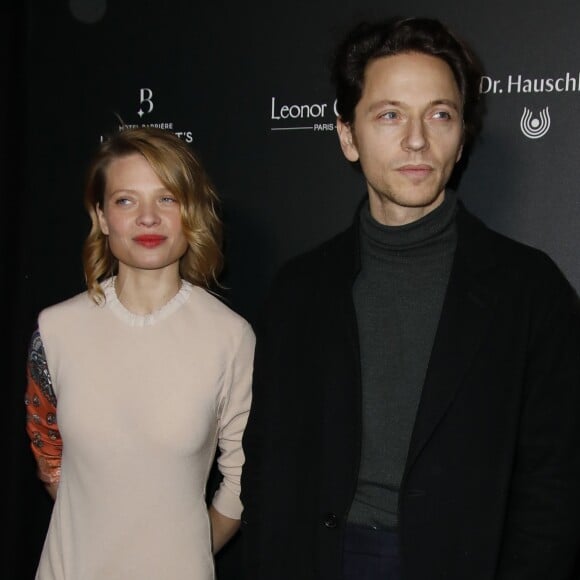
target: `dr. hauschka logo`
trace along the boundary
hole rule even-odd
[[[123,115],[116,114],[116,116],[122,124],[118,126],[119,131],[130,128],[149,127],[154,127],[174,132],[174,134],[188,143],[193,143],[193,132],[189,130],[175,130],[173,121],[152,122],[137,122],[131,123],[130,120]],[[138,108],[136,112],[140,119],[145,115],[149,115],[153,113],[155,107],[154,92],[150,87],[143,87],[138,90],[137,96],[138,98]],[[100,138],[101,143],[105,138],[102,134]]]
[[[501,78],[497,78],[487,75],[482,76],[480,83],[480,92],[485,95],[496,97],[502,97],[518,95],[536,95],[540,94],[546,97],[549,93],[551,99],[556,99],[556,95],[568,93],[580,93],[580,72],[565,71],[551,76],[543,76],[533,77],[522,74],[508,74]],[[538,139],[546,135],[550,128],[551,121],[548,105],[536,113],[525,105],[519,123],[523,136],[531,139]]]
[[[486,75],[482,76],[480,83],[480,92],[483,94],[520,94],[559,93],[580,92],[580,72],[576,73],[567,72],[558,77],[538,77],[530,78],[520,74],[515,75],[509,74],[503,79],[496,78]]]
[[[480,92],[484,94],[521,93],[573,93],[580,92],[580,72],[576,73],[567,72],[558,77],[538,77],[530,78],[520,74],[514,75],[509,74],[505,79],[495,79],[487,75],[482,76],[479,86]]]
[[[530,139],[537,139],[542,137],[547,133],[550,128],[550,123],[549,106],[542,109],[536,117],[528,107],[524,107],[520,122],[520,127],[523,134]]]

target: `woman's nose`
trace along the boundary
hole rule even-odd
[[[154,202],[145,202],[140,205],[138,216],[138,223],[148,226],[154,225],[159,223],[160,219],[158,209]]]

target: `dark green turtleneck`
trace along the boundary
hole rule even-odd
[[[412,431],[456,246],[456,229],[455,225],[456,199],[454,192],[447,191],[443,203],[418,221],[401,226],[385,226],[376,221],[370,214],[368,203],[363,207],[360,218],[361,244],[361,271],[354,284],[353,295],[359,328],[362,375],[362,447],[358,486],[348,519],[350,523],[385,529],[396,529],[398,525],[398,497]]]

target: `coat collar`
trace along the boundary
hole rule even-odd
[[[500,292],[500,282],[493,273],[497,260],[497,254],[494,248],[496,238],[484,224],[467,210],[462,202],[458,199],[457,220],[457,245],[446,294],[423,389],[409,451],[407,469],[411,467],[450,406],[477,351],[490,320],[490,311]],[[365,200],[363,198],[351,227],[339,235],[332,261],[343,287],[344,302],[352,305],[352,284],[361,268],[359,215]],[[352,345],[358,345],[356,321],[350,328]]]

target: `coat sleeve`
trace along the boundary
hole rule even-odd
[[[271,545],[265,539],[270,531],[266,528],[269,491],[273,461],[273,439],[280,426],[276,424],[278,403],[276,391],[278,383],[276,379],[277,355],[280,342],[280,334],[285,332],[284,324],[278,315],[280,309],[284,310],[285,301],[280,295],[285,283],[280,284],[280,273],[278,273],[258,316],[255,326],[256,340],[254,359],[252,387],[252,403],[243,439],[245,459],[241,480],[241,498],[243,506],[240,536],[245,577],[255,579],[269,576],[263,571],[265,554],[264,547]]]
[[[266,462],[265,457],[267,450],[267,435],[270,429],[267,425],[268,413],[268,384],[264,361],[266,348],[264,335],[256,326],[256,346],[254,360],[252,391],[252,404],[246,428],[243,437],[243,447],[245,459],[241,480],[241,499],[243,507],[241,526],[241,539],[244,568],[248,578],[257,578],[260,557],[263,509],[264,489],[267,484],[263,466]]]
[[[535,310],[529,332],[525,393],[521,415],[517,451],[510,489],[508,509],[497,576],[497,580],[574,580],[579,576],[574,571],[580,552],[580,304],[577,295],[561,274],[552,274],[540,282],[536,291]]]

